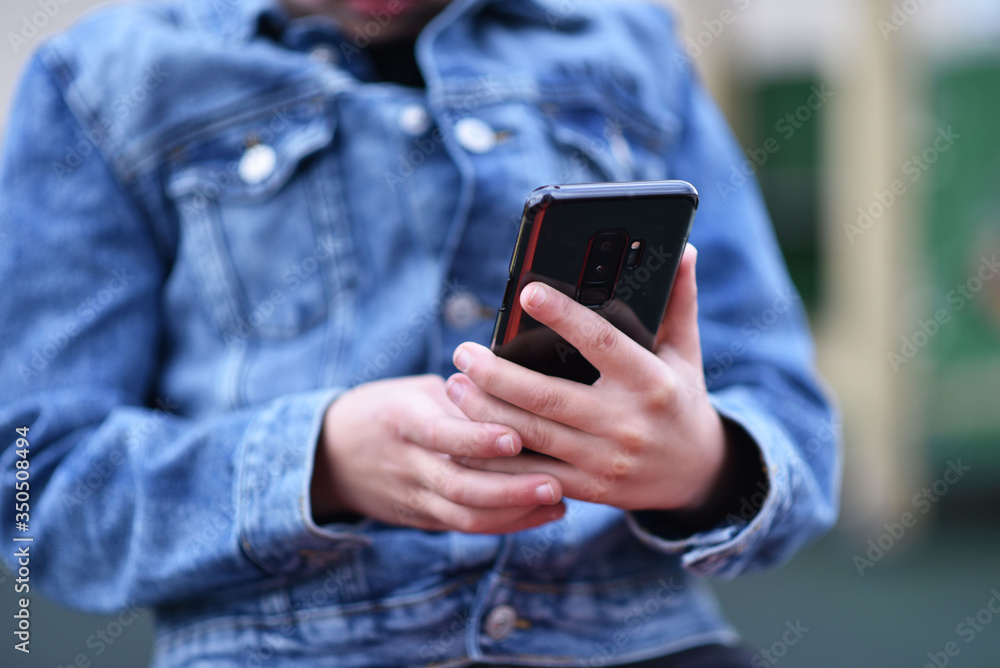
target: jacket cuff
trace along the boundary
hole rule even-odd
[[[320,527],[312,519],[310,491],[316,449],[326,410],[342,390],[328,390],[290,395],[273,401],[263,407],[249,425],[237,455],[238,481],[236,487],[237,518],[241,548],[248,558],[266,572],[274,574],[299,574],[320,568],[334,554],[347,547],[365,545],[370,541],[358,531],[360,525],[332,524]]]
[[[681,564],[696,575],[731,577],[744,571],[753,554],[782,514],[790,507],[793,494],[791,482],[797,467],[803,465],[792,441],[773,419],[766,419],[765,414],[742,389],[733,389],[710,394],[710,400],[722,418],[737,423],[759,448],[767,483],[748,498],[742,498],[738,508],[732,510],[716,527],[690,535],[672,535],[650,528],[651,522],[644,522],[646,516],[656,514],[631,511],[626,513],[627,524],[635,536],[646,545],[660,552],[681,555]]]

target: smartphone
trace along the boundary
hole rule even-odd
[[[506,291],[497,315],[491,348],[499,356],[545,374],[590,384],[599,377],[599,372],[567,341],[526,314],[520,306],[520,292],[532,281],[542,281],[595,311],[648,350],[652,348],[690,231],[699,201],[697,190],[686,181],[663,181],[549,185],[533,191],[527,199],[511,261]]]

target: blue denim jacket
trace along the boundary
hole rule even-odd
[[[781,563],[835,520],[840,470],[835,418],[816,380],[803,310],[783,268],[757,187],[740,174],[743,156],[674,39],[671,19],[649,4],[552,0],[456,0],[423,31],[416,47],[427,90],[373,82],[365,34],[379,31],[379,16],[357,33],[340,35],[332,22],[311,17],[291,21],[268,0],[191,0],[117,7],[93,14],[40,48],[24,75],[4,144],[0,181],[0,419],[3,540],[31,535],[31,583],[67,606],[113,613],[130,604],[157,609],[156,666],[356,666],[463,665],[477,661],[573,666],[608,665],[662,655],[700,644],[737,641],[700,576],[731,576]],[[344,388],[377,378],[452,372],[451,353],[465,339],[488,343],[524,198],[544,183],[686,179],[702,191],[692,242],[699,248],[700,326],[710,396],[720,414],[742,426],[759,446],[769,482],[712,530],[689,536],[655,524],[649,515],[570,500],[564,520],[506,537],[427,532],[371,521],[318,526],[312,519],[308,491],[323,412]],[[17,427],[29,427],[30,523],[26,533],[14,526]]]

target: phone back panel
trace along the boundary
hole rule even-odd
[[[507,288],[494,331],[492,348],[498,355],[543,373],[592,384],[600,374],[567,341],[525,314],[520,305],[520,292],[530,282],[540,280],[583,302],[647,349],[651,350],[697,209],[698,196],[693,186],[682,181],[582,184],[543,187],[533,192],[526,203],[511,263]],[[597,245],[610,245],[624,239],[624,251],[617,262],[599,262]],[[591,287],[599,274],[609,284],[595,293]]]

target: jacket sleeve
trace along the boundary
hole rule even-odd
[[[787,274],[755,178],[757,164],[743,154],[718,109],[692,73],[692,62],[671,40],[671,51],[662,55],[664,71],[672,72],[671,102],[682,121],[682,129],[668,159],[672,177],[692,181],[702,197],[690,241],[699,249],[699,316],[706,381],[711,400],[721,416],[741,428],[759,449],[765,478],[731,510],[724,521],[711,530],[687,536],[672,532],[656,513],[629,513],[628,522],[639,538],[657,550],[681,555],[683,566],[698,574],[728,577],[782,563],[804,544],[829,529],[837,518],[841,469],[839,420],[815,373],[811,340],[801,301]],[[778,149],[789,137],[784,127],[776,128],[767,149]],[[667,25],[661,34],[673,34],[673,25]],[[747,471],[748,476],[760,476],[760,471]]]
[[[176,412],[169,396],[156,395],[164,322],[159,299],[170,261],[157,248],[149,217],[110,167],[100,133],[72,112],[67,101],[80,92],[59,85],[59,74],[37,55],[26,70],[8,128],[0,168],[0,333],[3,361],[0,370],[0,531],[9,545],[13,536],[34,538],[30,544],[32,583],[63,604],[92,611],[115,611],[128,603],[153,604],[318,568],[319,557],[362,540],[342,526],[317,527],[310,518],[309,485],[321,418],[336,392],[328,390],[286,396],[262,406],[206,419],[190,419]],[[15,524],[15,477],[17,428],[27,428],[30,519],[25,530]]]

